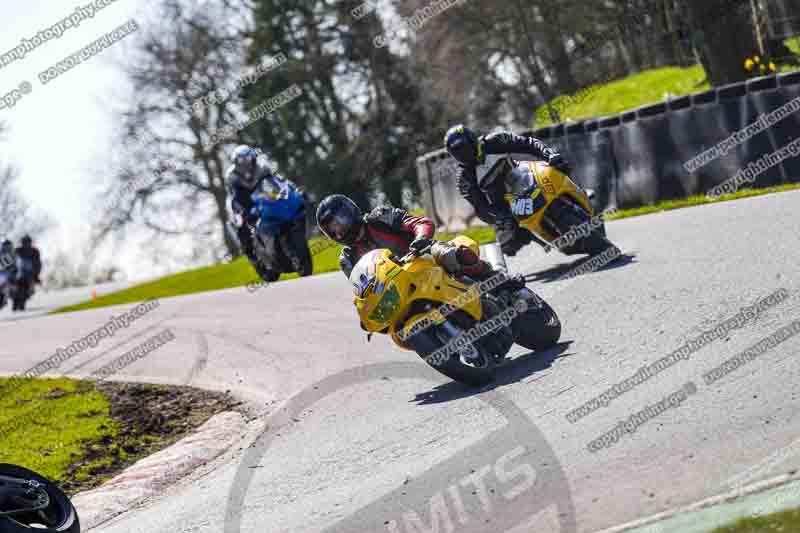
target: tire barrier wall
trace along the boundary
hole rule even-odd
[[[562,151],[573,166],[572,178],[583,187],[596,189],[599,205],[627,208],[705,193],[715,186],[729,179],[750,162],[775,151],[800,136],[800,112],[793,113],[691,173],[686,170],[683,164],[773,110],[800,96],[800,71],[757,78],[668,100],[611,116],[551,126],[520,134],[536,137]],[[418,179],[426,212],[443,229],[455,231],[478,221],[470,205],[460,197],[456,184],[454,162],[443,149],[421,156],[417,161]],[[759,175],[751,186],[762,187],[800,181],[800,159],[791,157]]]

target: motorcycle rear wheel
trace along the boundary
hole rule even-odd
[[[77,512],[67,496],[60,489],[47,479],[30,470],[16,465],[6,464],[0,464],[0,475],[39,482],[50,499],[50,504],[45,509],[35,512],[5,516],[0,516],[0,533],[80,533],[80,526]]]
[[[540,351],[550,348],[556,344],[560,338],[562,327],[557,314],[547,302],[537,296],[535,298],[536,305],[531,301],[528,309],[513,321],[512,326],[515,336],[515,343],[533,351]]]
[[[12,300],[12,310],[15,311],[24,311],[25,309],[26,302],[26,298],[24,297],[14,297]]]
[[[313,261],[307,240],[305,239],[304,235],[300,236],[299,233],[295,236],[294,234],[292,239],[296,255],[299,260],[299,268],[297,271],[301,277],[309,276],[313,274]]]
[[[559,235],[567,234],[573,227],[589,223],[591,215],[582,208],[569,201],[559,198],[548,209],[548,218],[552,220]],[[595,228],[587,237],[578,240],[573,244],[565,247],[560,251],[568,255],[584,253],[591,255],[597,255],[614,245],[605,237],[605,226],[602,222],[599,227]]]

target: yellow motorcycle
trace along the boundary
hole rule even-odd
[[[502,362],[514,343],[534,351],[549,348],[556,344],[561,334],[561,323],[552,308],[528,288],[510,288],[503,271],[480,283],[465,276],[451,276],[427,255],[428,248],[399,258],[388,249],[376,249],[362,256],[353,269],[349,278],[354,288],[354,304],[357,309],[363,329],[369,332],[368,339],[374,333],[388,334],[399,347],[414,351],[436,370],[456,381],[475,386],[485,385],[494,379],[497,364]],[[451,243],[470,247],[476,254],[480,253],[478,243],[460,235]]]
[[[542,161],[523,161],[515,164],[511,171],[510,179],[507,184],[505,198],[520,226],[532,232],[534,240],[544,247],[546,252],[556,248],[568,255],[583,253],[593,255],[601,253],[613,245],[607,238],[602,214],[598,214],[592,204],[593,192],[584,190],[566,175]]]

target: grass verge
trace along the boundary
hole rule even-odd
[[[710,89],[703,67],[699,64],[689,67],[666,67],[650,69],[615,80],[581,89],[576,95],[560,95],[549,102],[558,112],[562,121],[577,120],[612,115],[672,98]],[[533,129],[552,125],[546,105],[535,109]],[[792,38],[785,41],[790,50],[800,56],[800,38]],[[780,73],[798,70],[798,65],[782,64],[778,67]]]
[[[655,204],[651,204],[635,208],[618,210],[615,214],[606,217],[606,220],[616,220],[689,207],[729,201],[780,192],[790,191],[800,189],[800,183],[796,183],[758,189],[743,189],[729,194],[725,194],[716,199],[710,199],[703,195],[693,196],[681,199],[661,201]]]
[[[0,463],[13,463],[31,469],[56,482],[70,495],[96,487],[138,460],[168,446],[187,435],[216,413],[236,407],[238,403],[227,395],[190,388],[75,380],[64,378],[28,379],[20,385],[8,388],[0,397]],[[0,391],[8,384],[8,379],[0,378]]]
[[[577,95],[563,95],[555,98],[549,103],[558,111],[562,121],[583,119],[611,115],[661,101],[665,100],[668,96],[675,97],[709,89],[702,66],[696,65],[688,68],[666,67],[648,70],[606,83],[585,88]],[[535,129],[553,124],[549,117],[546,106],[542,106],[535,110]],[[582,98],[580,94],[588,95]]]
[[[57,309],[54,313],[70,312],[138,302],[150,299],[156,299],[236,287],[260,281],[256,273],[244,258],[239,258],[231,263],[214,265],[175,274],[113,293],[85,302]],[[688,207],[721,202],[785,191],[800,189],[800,184],[788,184],[764,189],[745,189],[711,200],[703,196],[695,196],[683,199],[664,201],[655,204],[629,209],[623,209],[606,219],[615,220]],[[316,243],[323,251],[314,256],[314,274],[339,271],[338,258],[341,247],[337,245],[328,246],[317,243],[317,239],[312,239],[312,245]],[[458,233],[438,233],[436,239],[447,240],[458,234],[464,234],[483,244],[495,241],[494,229],[490,227],[469,228]],[[297,274],[283,274],[281,280],[296,278]]]
[[[782,532],[786,533],[795,532],[800,532],[800,509],[793,509],[757,517],[742,518],[729,525],[718,527],[710,533],[773,533]]]

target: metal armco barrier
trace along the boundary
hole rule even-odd
[[[749,163],[780,148],[800,136],[800,112],[793,113],[690,174],[683,164],[756,120],[762,114],[769,113],[800,95],[800,71],[758,78],[668,100],[611,116],[552,126],[520,134],[536,137],[562,151],[573,166],[572,178],[581,186],[596,189],[599,205],[629,208],[664,200],[702,194],[732,177]],[[458,230],[477,221],[472,207],[459,195],[455,178],[455,163],[444,150],[436,150],[417,159],[418,179],[426,212],[443,229]],[[753,186],[762,187],[800,181],[800,159],[791,157],[758,176]]]

